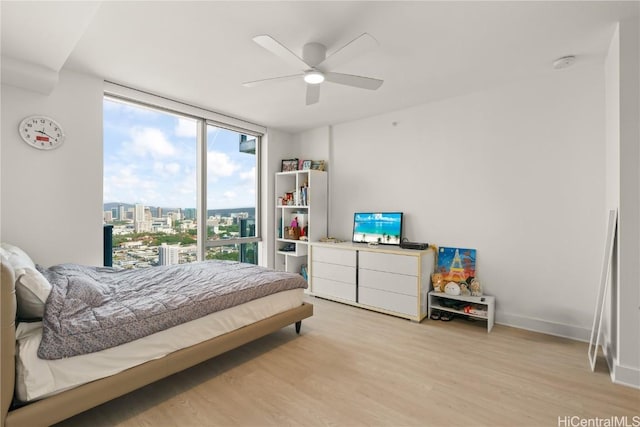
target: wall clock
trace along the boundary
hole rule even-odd
[[[19,133],[23,140],[29,145],[35,148],[46,150],[54,149],[58,147],[64,142],[65,136],[62,127],[54,120],[48,117],[42,116],[29,116],[22,120],[19,127]]]

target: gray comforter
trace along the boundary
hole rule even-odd
[[[298,274],[278,272],[254,265],[228,261],[205,261],[196,263],[131,270],[117,270],[109,268],[64,264],[40,270],[51,283],[53,288],[46,304],[43,322],[43,336],[38,352],[39,357],[45,359],[56,359],[94,352],[125,343],[200,317],[271,294],[290,289],[307,287],[306,281]]]

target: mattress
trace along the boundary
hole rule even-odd
[[[42,335],[42,322],[20,323],[16,331],[16,397],[24,403],[49,396],[91,381],[106,377],[151,360],[160,358],[170,353],[199,343],[301,305],[303,301],[304,289],[293,289],[274,294],[214,313],[187,323],[182,324],[119,346],[92,353],[56,360],[47,360],[38,358],[37,353]]]

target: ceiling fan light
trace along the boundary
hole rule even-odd
[[[304,79],[306,83],[311,84],[318,84],[322,83],[325,79],[324,74],[319,71],[315,70],[311,70],[306,72],[305,71]]]

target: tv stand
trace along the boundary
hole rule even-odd
[[[434,271],[435,253],[433,249],[420,250],[402,249],[397,246],[383,245],[372,247],[364,243],[330,243],[312,242],[310,246],[310,291],[312,295],[408,319],[419,322],[427,316],[427,297],[431,282],[431,275]]]

